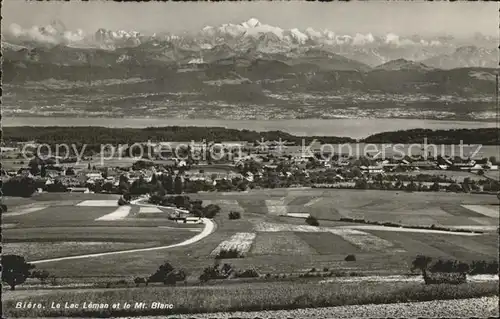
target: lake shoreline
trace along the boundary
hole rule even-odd
[[[92,117],[48,117],[42,116],[24,117],[9,117],[4,116],[3,127],[10,127],[28,126],[41,127],[51,126],[82,127],[139,128],[174,126],[215,127],[223,127],[231,129],[246,129],[260,132],[265,131],[283,131],[298,136],[345,136],[357,139],[361,139],[373,134],[392,131],[415,129],[455,129],[496,128],[496,122],[480,120],[476,121],[452,120],[402,119],[376,118],[370,119],[365,118],[355,119],[294,119],[272,120],[235,120],[213,119],[182,119],[172,118],[168,119],[125,117],[102,118]]]

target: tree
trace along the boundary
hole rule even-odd
[[[244,180],[238,184],[237,187],[239,191],[243,191],[247,190],[248,184],[249,183],[245,180]]]
[[[179,175],[178,174],[175,178],[174,183],[174,193],[177,194],[182,194],[183,185],[181,176]]]
[[[174,183],[172,175],[168,174],[169,175],[162,175],[162,184],[168,194],[172,194],[174,193],[174,189],[173,184]]]
[[[173,202],[177,208],[183,208],[188,210],[191,208],[191,204],[190,199],[188,196],[183,196],[179,195],[173,197]]]
[[[204,217],[209,218],[214,218],[220,211],[221,210],[219,206],[215,204],[209,204],[203,208],[203,213]]]
[[[11,288],[11,290],[15,290],[15,287],[25,282],[30,275],[30,270],[36,267],[35,266],[26,262],[24,257],[16,255],[3,255],[1,259],[2,261],[2,282],[6,282]]]
[[[47,279],[50,277],[50,273],[48,271],[44,270],[36,270],[32,272],[31,277],[34,278],[39,279],[43,285],[44,284],[45,284]]]
[[[42,163],[40,173],[41,177],[44,178],[46,177],[46,169],[47,171],[45,163]]]
[[[166,285],[175,285],[177,281],[183,281],[185,280],[187,276],[184,270],[177,270],[175,269],[167,274],[163,282]]]
[[[436,192],[439,191],[440,187],[438,182],[436,182],[438,181],[434,182],[430,188],[430,191]]]
[[[241,217],[241,213],[237,211],[231,211],[228,216],[230,220],[240,219]]]
[[[130,204],[130,196],[129,194],[125,194],[121,196],[120,197],[118,200],[118,204],[119,206],[128,205]]]
[[[485,170],[481,169],[479,171],[478,169],[477,175],[482,176],[484,175],[484,171]]]
[[[30,172],[32,175],[36,175],[40,173],[39,162],[40,161],[39,158],[33,158],[28,164],[30,171]]]
[[[152,192],[155,194],[159,195],[160,197],[164,197],[166,195],[166,191],[163,186],[161,182],[159,181],[157,181],[156,184],[152,184]]]
[[[158,181],[157,175],[153,173],[151,179],[151,184],[156,185]]]
[[[200,275],[199,279],[203,282],[205,282],[211,279],[222,279],[227,278],[232,274],[234,273],[234,270],[230,264],[226,263],[221,267],[218,261],[213,265],[215,266],[209,266],[205,268],[204,269],[202,275]]]
[[[190,211],[194,216],[199,217],[203,217],[203,212],[202,201],[200,200],[195,200],[192,202],[191,211]]]
[[[2,188],[3,195],[8,196],[30,197],[37,189],[35,182],[32,178],[26,177],[21,177],[17,176],[10,179],[3,183]]]
[[[130,187],[128,182],[128,178],[124,175],[121,175],[119,179],[119,185],[118,187],[119,193],[124,194],[129,192]]]
[[[311,216],[308,216],[305,221],[306,221],[306,223],[312,226],[319,226],[319,222],[318,221],[315,217]]]
[[[355,187],[357,189],[366,189],[368,188],[368,184],[366,180],[363,178],[359,178],[361,179],[356,180],[354,188]]]
[[[140,170],[149,168],[153,166],[154,166],[154,162],[150,161],[138,160],[138,161],[132,164],[132,169],[135,170]]]
[[[413,180],[408,184],[406,186],[406,191],[412,192],[417,190],[417,187]]]
[[[460,187],[457,183],[453,183],[451,184],[447,187],[447,191],[452,192],[453,192],[457,193],[462,191],[462,187]]]
[[[356,258],[354,254],[350,254],[346,256],[344,260],[347,261],[356,261]]]
[[[55,180],[53,184],[50,184],[46,186],[46,191],[51,192],[67,192],[68,190],[66,186],[62,184],[63,183],[59,180]]]
[[[211,279],[215,279],[217,278],[219,274],[217,269],[216,267],[218,266],[209,266],[205,268],[204,267],[203,273],[199,276],[200,281],[205,282]]]
[[[151,189],[150,187],[143,177],[142,176],[133,182],[130,188],[130,193],[133,194],[137,195],[141,195],[149,193]]]
[[[417,255],[415,259],[412,262],[412,271],[416,269],[420,270],[421,271],[424,278],[428,277],[427,276],[427,269],[432,260],[432,258],[428,256],[421,255]]]
[[[255,278],[259,277],[259,274],[257,270],[253,268],[249,269],[247,269],[243,271],[239,271],[235,273],[235,277],[238,278]]]
[[[360,177],[362,176],[362,172],[361,171],[358,167],[354,167],[351,171],[351,172],[354,177]]]
[[[157,193],[154,193],[150,195],[149,199],[149,203],[157,205],[161,205],[162,201],[164,200],[164,196],[161,196],[161,195]]]
[[[462,188],[464,192],[469,193],[471,190],[471,180],[468,176],[467,178],[465,178],[462,184]]]
[[[102,190],[106,192],[112,192],[114,188],[114,186],[112,182],[105,182],[102,186]]]
[[[456,268],[457,272],[461,273],[465,273],[469,272],[470,268],[470,267],[467,263],[461,262],[459,262]]]
[[[164,282],[166,279],[168,274],[174,270],[174,268],[170,263],[166,262],[165,262],[161,265],[160,265],[156,272],[150,276],[149,277],[147,281],[148,282]]]
[[[146,283],[146,282],[145,278],[141,277],[138,277],[134,278],[134,283],[135,283],[137,287],[141,284]]]

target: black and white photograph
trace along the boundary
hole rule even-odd
[[[498,2],[435,1],[210,1],[188,2],[148,1],[37,1],[3,0],[1,10],[1,236],[2,318],[301,318],[482,318],[499,316],[500,111],[499,102],[499,40],[500,6]]]

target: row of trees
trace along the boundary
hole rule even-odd
[[[259,132],[247,130],[230,129],[222,127],[181,127],[177,126],[161,127],[153,127],[140,129],[134,128],[77,127],[35,127],[25,126],[23,127],[4,127],[4,138],[6,142],[18,142],[35,141],[51,145],[62,144],[74,144],[78,146],[86,145],[85,151],[100,151],[101,144],[113,144],[111,145],[141,143],[147,141],[201,141],[205,140],[218,142],[225,141],[243,141],[254,142],[263,139],[267,141],[276,141],[280,140],[294,142],[300,146],[303,138],[280,131]],[[356,142],[352,139],[341,137],[330,137],[312,136],[306,138],[307,142],[317,139],[327,143],[345,143]]]
[[[252,268],[244,270],[238,270],[231,265],[227,263],[221,264],[216,260],[213,266],[209,266],[203,269],[203,273],[199,277],[200,282],[206,282],[210,280],[217,279],[240,278],[256,278],[260,276],[256,269]]]
[[[426,138],[428,144],[433,144],[438,145],[445,144],[449,145],[470,144],[474,145],[478,144],[487,145],[496,145],[498,141],[499,128],[481,128],[479,129],[460,129],[442,130],[420,129],[402,130],[398,131],[378,133],[365,138],[362,142],[367,143],[397,143],[410,144],[417,143],[421,144]]]
[[[465,274],[498,274],[499,268],[498,261],[474,261],[470,264],[454,260],[445,260],[439,259],[433,263],[431,257],[423,255],[418,255],[412,262],[412,270],[419,269],[427,282],[433,283],[432,277],[426,272],[437,273],[455,273],[464,274],[463,278],[448,277],[439,279],[442,281],[455,282],[462,283],[465,279]],[[15,287],[22,284],[29,278],[38,278],[43,285],[50,278],[55,279],[50,273],[44,270],[35,270],[35,266],[27,262],[24,257],[16,255],[3,255],[1,259],[2,263],[2,281],[8,284],[11,290],[15,290]],[[182,269],[176,269],[168,262],[164,262],[156,271],[147,278],[137,277],[134,280],[136,285],[162,282],[167,285],[174,285],[178,282],[185,281],[187,277],[187,273]],[[231,277],[242,278],[259,277],[258,272],[254,269],[248,269],[244,271],[237,271],[229,264],[225,262],[222,266],[217,259],[213,266],[209,266],[205,268],[199,278],[203,282],[213,279],[225,279]],[[350,255],[345,258],[346,261],[356,261],[355,255]]]
[[[157,193],[150,195],[149,202],[156,205],[168,207],[174,207],[187,210],[195,216],[198,217],[213,218],[222,210],[219,206],[215,204],[211,204],[204,206],[202,200],[193,200],[188,196],[181,196],[179,195],[175,196],[161,195]]]
[[[38,157],[35,157],[28,162],[28,168],[30,173],[34,176],[41,175],[39,176],[43,178],[47,177],[47,171],[50,170],[63,171],[66,176],[75,176],[75,171],[71,166],[65,169],[61,168],[63,167],[55,166],[55,160],[51,159],[42,160]],[[64,162],[62,159],[61,161],[63,164]]]
[[[32,178],[23,176],[15,176],[2,183],[2,191],[5,196],[26,197],[30,197],[40,188],[48,192],[67,192],[68,188],[60,181],[56,180],[51,184],[47,184],[42,180],[36,180]]]
[[[58,144],[74,144],[78,146],[86,145],[86,149],[100,151],[101,144],[128,144],[141,143],[149,140],[154,141],[201,141],[205,140],[212,141],[246,141],[253,142],[261,140],[271,141],[286,140],[300,146],[304,137],[296,136],[280,131],[256,132],[257,131],[231,129],[220,127],[181,127],[177,126],[163,127],[153,127],[140,129],[134,128],[77,127],[35,127],[26,126],[22,127],[4,127],[4,140],[9,143],[16,142],[36,141],[53,145]],[[498,137],[498,128],[481,128],[479,129],[464,129],[442,130],[416,129],[396,131],[374,134],[360,141],[364,143],[402,143],[406,144],[421,143],[427,138],[427,144],[447,144],[471,144],[496,145]],[[322,136],[311,136],[305,138],[307,143],[315,139],[321,142],[334,144],[343,143],[353,143],[357,140],[344,137]]]
[[[226,279],[231,277],[238,278],[250,278],[259,277],[259,273],[253,268],[241,271],[236,270],[233,266],[227,263],[221,264],[216,261],[214,265],[204,268],[202,273],[199,277],[200,282],[206,282],[215,279]],[[162,283],[166,285],[174,285],[178,282],[182,282],[186,280],[188,274],[182,269],[176,269],[168,262],[164,262],[153,274],[146,278],[140,277],[135,277],[134,282],[138,287],[141,283],[147,285],[150,283]]]
[[[142,283],[147,285],[150,283],[156,283],[160,282],[166,285],[174,285],[178,282],[185,280],[187,276],[185,271],[182,269],[177,269],[173,267],[170,263],[164,262],[156,271],[156,272],[149,276],[147,279],[139,277],[135,277],[134,281],[137,286]]]
[[[171,174],[165,174],[159,175],[153,174],[151,182],[149,182],[142,176],[130,183],[129,179],[123,174],[119,178],[117,187],[112,181],[97,180],[92,184],[88,184],[89,189],[97,193],[103,192],[112,193],[138,195],[143,195],[153,193],[157,193],[162,195],[169,194],[180,194],[183,192],[184,184],[182,178],[178,173],[175,177]]]
[[[427,271],[433,272],[450,273],[467,273],[472,275],[479,274],[498,274],[499,269],[499,265],[498,261],[493,261],[477,260],[473,261],[469,264],[455,260],[447,260],[439,259],[432,263],[432,257],[423,255],[417,255],[415,259],[412,262],[412,271],[417,269],[421,271],[424,277],[427,276]]]
[[[119,183],[117,187],[111,182],[97,181],[93,184],[86,184],[89,189],[97,193],[105,192],[110,193],[137,195],[153,194],[162,197],[166,195],[189,193],[216,191],[222,192],[243,191],[257,187],[264,188],[286,188],[294,185],[313,186],[312,181],[302,174],[295,174],[296,178],[283,177],[275,173],[269,173],[260,178],[256,178],[251,182],[243,178],[223,179],[214,184],[208,181],[183,179],[179,175],[175,176],[165,174],[160,177],[153,176],[153,181],[147,182],[142,176],[131,184],[124,175],[120,176]],[[500,183],[492,180],[481,182],[466,179],[461,183],[453,183],[445,187],[436,182],[431,185],[427,185],[413,181],[405,184],[399,179],[395,183],[379,180],[370,181],[364,178],[357,178],[352,187],[358,189],[398,190],[407,191],[430,191],[434,192],[444,190],[451,192],[468,192],[481,190],[495,192],[500,191]],[[57,180],[52,184],[46,184],[28,177],[17,176],[11,178],[3,183],[2,191],[5,196],[11,196],[30,197],[39,188],[49,192],[67,192],[67,187]],[[341,180],[327,180],[322,183],[333,184]]]

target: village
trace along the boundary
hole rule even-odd
[[[402,156],[389,152],[380,157],[381,152],[365,152],[361,155],[353,153],[351,148],[348,153],[341,153],[318,143],[307,148],[283,142],[270,143],[233,141],[217,143],[170,142],[138,144],[146,147],[147,153],[140,149],[140,154],[129,147],[114,154],[106,153],[86,155],[82,159],[66,156],[33,156],[28,160],[23,160],[22,150],[26,148],[26,142],[3,149],[2,179],[6,187],[10,179],[32,178],[37,192],[55,192],[112,193],[121,194],[128,192],[139,195],[148,193],[150,188],[137,186],[143,184],[153,185],[160,181],[166,192],[176,194],[215,191],[243,191],[256,188],[294,188],[301,187],[373,189],[418,191],[495,192],[499,190],[498,179],[498,163],[495,157],[432,156],[431,152],[410,156]],[[32,149],[36,149],[37,143],[31,143]]]

